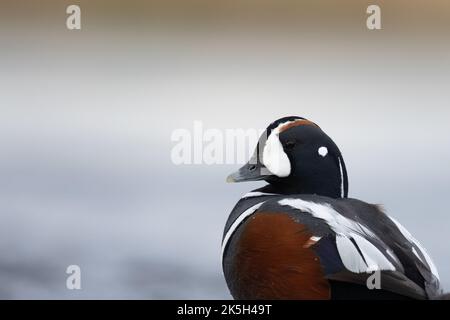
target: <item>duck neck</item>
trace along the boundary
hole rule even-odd
[[[311,194],[324,196],[332,198],[343,198],[343,192],[341,184],[341,177],[325,177],[320,179],[303,179],[292,181],[288,179],[280,179],[269,181],[269,184],[262,188],[264,192],[275,193],[286,195],[293,194]]]

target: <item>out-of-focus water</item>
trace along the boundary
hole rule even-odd
[[[223,226],[232,207],[242,194],[260,184],[225,184],[225,176],[239,165],[174,165],[171,161],[171,133],[178,128],[191,129],[194,120],[201,120],[206,128],[263,128],[270,122],[285,115],[300,115],[315,121],[335,140],[344,153],[350,177],[350,196],[371,202],[384,204],[388,212],[399,220],[423,243],[435,260],[446,288],[450,287],[450,262],[448,232],[450,221],[446,200],[450,187],[449,74],[448,55],[418,52],[407,53],[393,43],[371,43],[372,51],[363,44],[352,44],[354,51],[345,44],[312,41],[308,36],[272,46],[270,40],[259,39],[263,43],[238,44],[229,36],[229,43],[191,39],[180,41],[151,38],[116,39],[88,42],[82,33],[78,38],[54,43],[42,35],[36,43],[31,36],[19,43],[14,36],[5,39],[8,44],[0,55],[2,64],[0,81],[0,298],[230,298],[221,272],[220,247]],[[82,290],[67,290],[65,269],[72,264],[80,265],[82,274]]]

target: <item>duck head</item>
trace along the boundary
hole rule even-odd
[[[337,198],[346,198],[348,194],[348,179],[345,164],[340,150],[331,138],[316,124],[302,117],[291,116],[279,119],[269,125],[259,140],[254,154],[248,162],[236,172],[228,176],[227,182],[235,182],[265,180],[270,184],[270,190],[282,194],[314,194]]]

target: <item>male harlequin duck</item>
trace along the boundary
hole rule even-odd
[[[324,133],[318,125],[302,117],[286,117],[273,122],[259,140],[256,150],[250,161],[235,173],[227,177],[229,182],[264,180],[268,182],[266,186],[248,193],[241,198],[232,211],[225,226],[222,245],[223,271],[232,296],[236,299],[434,299],[442,294],[437,270],[431,259],[419,242],[393,218],[385,214],[379,206],[348,198],[348,180],[345,164],[340,151],[331,138]],[[375,280],[368,279],[376,275],[378,279],[378,288]],[[368,280],[375,284],[369,289]]]

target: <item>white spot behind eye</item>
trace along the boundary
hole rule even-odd
[[[318,151],[319,155],[323,157],[325,157],[328,153],[328,149],[325,147],[323,146],[319,148]]]

